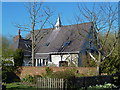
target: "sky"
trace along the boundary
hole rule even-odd
[[[29,19],[29,15],[26,8],[25,7],[25,2],[6,2],[2,3],[2,31],[3,35],[5,35],[6,37],[6,35],[11,37],[12,36],[16,35],[17,33],[18,28],[14,26],[16,25],[14,24],[28,24],[30,20]],[[58,14],[60,14],[62,23],[64,25],[69,24],[74,21],[72,21],[74,17],[74,13],[76,13],[77,12],[76,7],[77,7],[77,3],[56,3],[48,2],[50,3],[45,3],[42,5],[50,7],[53,11],[54,12],[51,18],[52,18],[51,21],[52,23],[53,21],[53,25],[55,23],[58,16]],[[21,32],[22,35],[25,36],[27,32]],[[47,26],[46,28],[50,27],[51,26]]]
[[[2,34],[3,36],[7,36],[9,38],[13,37],[18,34],[17,33],[17,32],[19,28],[15,27],[15,24],[19,24],[23,25],[26,24],[30,24],[30,21],[28,12],[26,8],[25,9],[25,4],[27,3],[23,2],[3,2],[2,5]],[[76,15],[79,11],[78,12],[78,8],[77,6],[78,2],[44,2],[43,5],[43,7],[47,7],[46,6],[52,9],[53,11],[53,13],[51,17],[50,16],[50,20],[54,25],[57,19],[59,13],[59,15],[60,15],[62,23],[62,25],[67,25],[74,24],[76,23],[75,18],[75,13]],[[21,35],[24,37],[30,32],[22,31],[21,30]],[[93,3],[94,2],[90,2],[85,4],[90,8],[92,7]],[[46,24],[46,27],[43,28],[50,28],[51,26],[50,24]]]

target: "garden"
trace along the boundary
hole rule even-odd
[[[77,73],[76,74],[76,69],[67,69],[63,71],[61,71],[53,72],[53,71],[50,67],[46,67],[46,72],[41,75],[37,75],[31,76],[33,75],[27,75],[23,78],[22,79],[16,78],[12,78],[13,80],[11,82],[6,79],[8,81],[3,81],[5,82],[1,84],[6,87],[7,90],[12,90],[16,89],[15,90],[19,89],[20,90],[25,89],[34,90],[32,89],[47,88],[45,87],[41,87],[40,85],[42,84],[43,86],[47,84],[49,86],[48,83],[52,82],[50,83],[52,89],[52,84],[53,86],[54,82],[56,86],[58,82],[59,82],[58,80],[63,79],[63,84],[62,81],[60,81],[63,85],[68,85],[66,86],[61,87],[66,89],[68,88],[70,89],[74,89],[74,88],[78,90],[85,90],[83,89],[91,90],[95,89],[96,90],[107,89],[111,90],[114,89],[118,89],[119,87],[120,86],[115,83],[117,82],[115,78],[114,80],[115,77],[110,78],[107,76],[99,76],[85,77]],[[39,83],[38,79],[41,78],[43,81]],[[59,85],[61,85],[60,82],[58,86],[59,89],[60,87]],[[103,78],[107,78],[106,80]],[[108,83],[111,82],[113,83]],[[49,88],[50,88],[50,87],[46,87]],[[8,78],[7,76],[6,78]],[[107,80],[108,78],[108,82]],[[55,83],[56,81],[57,83]],[[83,86],[82,84],[83,82]],[[85,80],[87,81],[84,81]],[[84,84],[85,83],[87,84]]]

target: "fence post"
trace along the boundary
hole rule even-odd
[[[63,90],[66,90],[67,86],[67,79],[62,79],[64,80],[63,85]]]

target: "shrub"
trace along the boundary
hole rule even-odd
[[[32,75],[26,75],[25,78],[24,78],[21,80],[27,82],[32,83],[34,79],[34,77]]]
[[[105,83],[104,85],[100,85],[92,86],[93,87],[89,86],[88,89],[94,90],[92,89],[109,89],[116,88],[118,87],[113,84],[109,83]]]
[[[51,68],[47,67],[45,69],[46,72],[44,73],[42,73],[42,77],[51,77],[53,74],[53,72]]]
[[[20,81],[20,79],[15,73],[15,72],[17,68],[13,66],[10,65],[14,64],[10,61],[3,61],[2,64],[2,82],[10,83],[11,82],[16,82]]]
[[[119,81],[120,83],[120,61],[118,55],[114,55],[116,56],[111,56],[109,57],[101,63],[101,69],[102,73],[107,73],[109,75],[114,75],[114,81],[117,86],[117,84],[120,85]]]
[[[14,65],[17,66],[22,66],[23,63],[24,53],[22,49],[16,49],[16,50],[13,56],[14,58]]]
[[[73,69],[67,69],[63,71],[58,71],[53,73],[52,78],[61,78],[68,79],[76,77],[75,72],[77,70]]]
[[[76,77],[77,75],[76,71],[78,70],[74,69],[67,69],[63,71],[59,71],[53,72],[51,68],[47,67],[45,70],[47,71],[41,75],[43,76],[42,77],[57,78],[62,78],[67,79]]]
[[[48,67],[44,70],[47,72],[45,73],[49,75],[53,73],[52,69]]]
[[[41,75],[37,75],[31,76],[33,75],[27,75],[21,80],[24,82],[31,83],[35,84],[37,80],[38,77],[41,77]]]
[[[112,56],[103,61],[101,65],[101,71],[104,73],[106,73],[110,75],[112,74],[116,74],[116,73],[120,72],[120,62],[118,56],[116,55],[117,56]]]

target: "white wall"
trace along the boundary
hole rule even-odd
[[[77,67],[78,65],[78,54],[64,54],[66,55],[62,55],[62,61],[68,61],[68,65],[70,65],[71,60],[74,64],[76,64]],[[51,57],[52,63],[58,66],[59,66],[59,61],[61,61],[61,55],[51,55]]]

